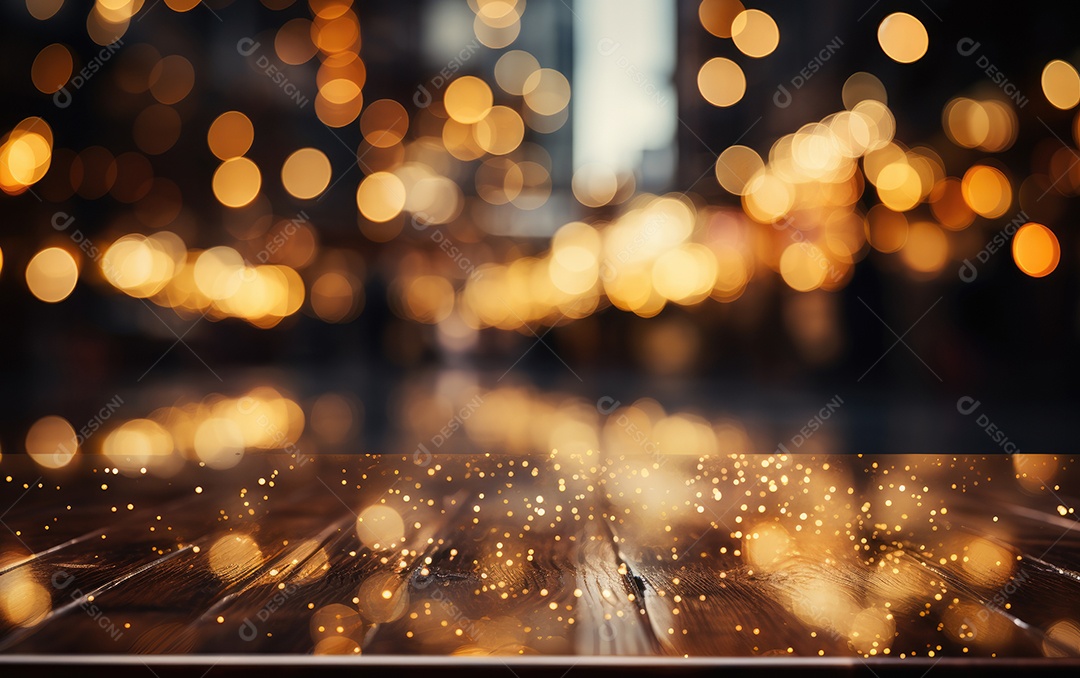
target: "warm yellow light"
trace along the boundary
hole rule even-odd
[[[36,88],[43,93],[51,94],[61,89],[71,77],[73,68],[73,62],[71,54],[67,47],[58,43],[54,43],[43,48],[35,58],[31,70],[31,78]]]
[[[961,562],[963,571],[972,582],[978,586],[989,588],[999,587],[1003,585],[1011,578],[1017,562],[1015,554],[1005,547],[982,537],[975,537],[963,548]]]
[[[378,223],[386,222],[400,214],[405,205],[406,191],[403,182],[394,174],[387,172],[375,172],[364,179],[358,187],[356,198],[358,207],[362,215],[371,221]]]
[[[586,164],[576,170],[572,180],[572,190],[576,199],[586,207],[598,207],[608,204],[615,196],[618,189],[618,178],[614,171],[604,166],[596,164]]]
[[[784,216],[793,206],[795,195],[794,188],[782,179],[767,171],[763,171],[756,174],[747,185],[743,194],[743,205],[747,214],[756,221],[763,223],[772,223]]]
[[[299,65],[307,62],[314,57],[318,50],[311,37],[313,28],[312,22],[306,18],[298,17],[285,22],[277,31],[274,42],[275,52],[283,62],[292,65]]]
[[[311,199],[322,193],[329,184],[331,177],[331,165],[326,155],[320,150],[313,148],[302,148],[292,153],[284,162],[281,172],[282,182],[285,188],[292,196],[302,199]]]
[[[195,430],[193,441],[193,448],[199,460],[209,467],[215,469],[224,469],[233,467],[241,461],[245,450],[243,432],[235,421],[221,417],[215,417],[204,420]]]
[[[174,449],[172,436],[157,422],[147,419],[135,419],[124,423],[119,427],[108,434],[102,444],[102,453],[122,471],[132,473],[144,468],[148,468],[172,454]]]
[[[36,581],[36,576],[26,567],[10,568],[0,576],[0,617],[6,622],[13,625],[26,628],[35,626],[46,619],[51,611],[52,596],[49,589]]]
[[[171,280],[182,258],[183,243],[178,237],[168,232],[162,232],[150,238],[137,234],[123,236],[109,246],[100,262],[102,272],[108,282],[132,296],[139,298],[149,297],[157,293]]]
[[[1056,235],[1046,226],[1036,223],[1027,223],[1020,228],[1013,237],[1012,246],[1012,254],[1017,267],[1027,275],[1037,278],[1048,275],[1056,269],[1060,259],[1060,246]]]
[[[928,35],[925,27],[919,19],[907,13],[899,12],[890,15],[881,22],[878,29],[878,41],[884,52],[892,59],[900,63],[911,63],[918,60],[926,53],[928,46]]]
[[[1074,108],[1080,100],[1080,75],[1072,65],[1062,60],[1053,60],[1044,67],[1041,78],[1042,89],[1048,101],[1057,108],[1064,110]]]
[[[249,118],[244,114],[238,111],[229,111],[218,116],[210,126],[207,136],[207,141],[212,153],[221,160],[226,160],[244,155],[251,146],[253,139],[253,127]]]
[[[166,5],[174,11],[182,13],[189,11],[196,7],[202,0],[165,0]]]
[[[687,305],[703,301],[712,292],[717,275],[717,259],[703,244],[690,243],[666,252],[656,259],[652,271],[652,283],[654,290],[664,298],[677,303]]]
[[[872,247],[880,252],[889,253],[899,251],[907,241],[908,233],[908,221],[904,214],[892,211],[886,205],[875,205],[867,215],[867,237]]]
[[[251,536],[245,533],[229,534],[222,535],[208,548],[208,562],[211,572],[222,580],[231,581],[253,572],[263,563],[264,557],[258,544]]]
[[[779,40],[779,31],[774,19],[768,14],[758,9],[751,9],[740,12],[733,20],[731,26],[732,39],[736,47],[745,55],[756,58],[760,58],[772,53],[777,47]]]
[[[236,208],[242,207],[250,203],[258,194],[261,187],[261,174],[256,164],[249,159],[242,157],[229,159],[223,162],[215,172],[212,181],[213,191],[219,202],[226,206]]]
[[[557,70],[546,68],[541,68],[528,76],[523,85],[523,95],[526,105],[535,113],[545,116],[553,116],[563,111],[569,103],[571,95],[571,90],[569,82],[565,76]]]
[[[45,175],[51,165],[52,157],[52,132],[48,125],[40,118],[32,117],[22,121],[9,133],[0,138],[0,189],[8,193],[17,194],[22,192],[29,186],[41,180]]]
[[[830,263],[825,254],[818,246],[808,242],[801,242],[788,245],[783,252],[780,259],[780,272],[784,280],[792,289],[802,292],[818,289],[825,281],[830,266]]]
[[[842,89],[842,98],[845,108],[850,111],[859,103],[866,100],[874,100],[887,105],[887,93],[881,81],[871,73],[863,72],[855,72],[845,82]]]
[[[941,270],[948,260],[949,251],[948,240],[940,227],[930,222],[915,222],[910,226],[906,243],[900,251],[901,258],[914,272],[921,274],[934,274]]]
[[[792,555],[793,541],[783,526],[779,524],[765,522],[748,531],[744,537],[743,542],[746,560],[758,571],[768,571],[779,568]]]
[[[447,88],[444,99],[444,105],[449,116],[460,123],[473,124],[483,119],[491,108],[493,103],[493,97],[490,87],[482,79],[472,76],[464,76],[453,81]]]
[[[1004,173],[996,168],[986,165],[975,165],[966,172],[962,180],[961,189],[965,201],[971,209],[980,215],[989,218],[996,218],[1005,214],[1012,202],[1011,186]]]
[[[937,182],[930,195],[930,207],[936,219],[945,227],[952,230],[962,230],[971,224],[975,217],[974,212],[965,201],[961,181],[955,178],[950,177]]]
[[[735,195],[744,195],[751,179],[764,168],[764,162],[757,152],[746,146],[736,145],[727,148],[720,154],[716,162],[715,171],[718,182],[726,190]]]
[[[454,290],[450,283],[445,278],[435,275],[418,276],[405,285],[404,301],[405,309],[411,319],[428,324],[435,324],[444,320],[448,317],[454,306]]]
[[[368,105],[361,116],[360,127],[366,141],[376,148],[389,148],[402,141],[409,127],[409,118],[408,113],[400,103],[390,99],[383,99],[375,101]]]
[[[64,249],[53,247],[41,251],[33,257],[26,269],[26,280],[32,294],[40,300],[50,303],[55,303],[66,299],[75,288],[79,271],[75,259]]]
[[[358,301],[362,300],[362,289],[357,281],[347,274],[337,271],[330,271],[321,275],[310,288],[310,300],[312,309],[318,317],[324,321],[334,323],[347,321],[354,316],[358,309]]]
[[[159,103],[170,105],[175,104],[187,97],[194,85],[194,69],[191,63],[184,57],[180,55],[171,55],[163,58],[151,69],[150,80],[150,92]]]
[[[27,435],[25,443],[27,454],[40,466],[51,469],[61,468],[69,464],[79,450],[79,443],[74,428],[64,419],[57,416],[46,416],[36,421],[31,427]]]
[[[881,202],[894,211],[901,212],[907,211],[913,208],[921,201],[921,184],[919,176],[907,162],[894,162],[883,167],[877,178],[876,185]]]
[[[35,19],[42,20],[46,20],[52,18],[64,3],[64,0],[26,0],[26,5],[29,12]]]
[[[235,294],[244,280],[245,269],[242,257],[235,249],[227,246],[218,246],[199,253],[192,268],[195,287],[208,299],[216,301],[225,299]]]
[[[520,97],[524,92],[525,83],[532,74],[540,69],[539,63],[533,55],[521,50],[511,50],[502,55],[496,63],[494,71],[496,82],[505,92]]]
[[[726,107],[731,106],[741,100],[745,93],[746,87],[746,80],[742,70],[734,61],[721,57],[715,57],[706,62],[699,71],[697,79],[698,88],[703,97],[711,104],[718,107]]]
[[[382,504],[376,504],[366,508],[359,513],[356,522],[356,528],[357,534],[363,544],[369,548],[375,550],[390,548],[404,540],[405,526],[401,517],[394,509]]]
[[[948,103],[943,113],[943,126],[950,139],[958,145],[967,148],[975,148],[981,145],[986,139],[990,132],[990,120],[988,112],[980,102],[964,97],[958,97]]]
[[[702,0],[698,10],[699,19],[703,27],[714,36],[721,38],[732,38],[732,24],[734,20],[745,8],[739,0]]]
[[[493,106],[482,120],[475,125],[474,132],[474,137],[477,144],[485,151],[494,155],[505,155],[517,149],[521,144],[524,137],[524,123],[520,115],[514,109],[504,106]]]

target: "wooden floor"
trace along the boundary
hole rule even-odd
[[[1075,459],[1063,457],[832,457],[751,455],[708,459],[686,456],[607,459],[594,454],[523,457],[477,456],[329,456],[298,460],[282,454],[247,455],[235,468],[217,471],[189,464],[171,478],[124,477],[89,457],[62,471],[45,471],[23,456],[6,454],[0,464],[0,651],[9,661],[68,655],[235,655],[302,654],[490,657],[649,656],[676,658],[802,657],[889,664],[902,658],[929,665],[942,659],[1080,657],[1080,536],[1070,495],[1078,476]]]

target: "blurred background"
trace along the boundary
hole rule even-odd
[[[0,332],[3,453],[77,447],[88,453],[188,455],[212,461],[224,447],[345,451],[517,451],[624,444],[696,452],[1056,452],[1072,442],[1080,325],[1073,224],[1080,181],[1078,48],[1065,31],[1080,10],[1047,2],[987,9],[945,0],[808,3],[724,0],[422,0],[414,2],[167,0],[19,0],[0,8],[4,50],[0,120]]]

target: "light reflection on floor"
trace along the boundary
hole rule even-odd
[[[616,453],[596,452],[583,427],[566,429],[581,442],[543,454],[346,456],[266,451],[245,435],[269,435],[221,413],[254,406],[256,395],[204,404],[217,432],[233,425],[234,445],[250,447],[245,455],[208,454],[198,441],[207,424],[167,418],[120,425],[122,447],[107,456],[80,454],[65,468],[48,469],[19,454],[3,457],[0,498],[7,530],[0,534],[0,649],[9,653],[257,653],[495,655],[565,655],[961,657],[1080,655],[1080,624],[1075,617],[1080,550],[1072,504],[1061,489],[1077,476],[1073,458],[1044,456],[983,457],[664,454],[628,446]],[[167,435],[179,451],[161,478],[119,453]],[[282,427],[290,425],[290,406],[279,403]],[[265,392],[259,404],[269,412],[276,401]],[[688,419],[683,436],[705,430]],[[626,433],[603,431],[605,442]]]

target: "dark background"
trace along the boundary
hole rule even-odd
[[[980,268],[976,282],[961,282],[954,261],[932,280],[915,280],[886,256],[872,250],[837,296],[842,349],[827,360],[809,360],[800,352],[783,320],[784,306],[796,295],[776,278],[751,282],[761,288],[728,305],[709,301],[690,308],[669,306],[656,318],[644,319],[610,308],[553,330],[514,367],[508,381],[595,398],[615,392],[625,402],[647,394],[668,405],[774,421],[778,429],[804,421],[834,394],[843,394],[844,452],[1000,452],[973,419],[956,413],[956,398],[972,395],[1025,452],[1062,452],[1075,442],[1078,320],[1076,200],[1051,193],[1031,215],[1051,227],[1061,241],[1061,263],[1048,278],[1031,279],[1016,268],[1006,247]],[[139,301],[83,280],[62,304],[43,304],[29,293],[21,271],[53,231],[49,219],[59,209],[76,216],[78,228],[93,240],[123,206],[110,199],[40,202],[31,195],[1,196],[3,268],[0,277],[0,440],[6,453],[17,450],[28,422],[49,412],[83,420],[114,393],[122,393],[133,417],[185,392],[235,391],[262,379],[276,380],[305,395],[331,389],[355,391],[366,405],[367,445],[377,448],[392,420],[397,385],[447,367],[475,371],[482,383],[493,385],[537,339],[532,333],[483,330],[475,352],[447,357],[433,340],[434,328],[400,319],[386,302],[394,261],[410,248],[431,245],[408,231],[391,243],[371,243],[357,231],[353,191],[362,174],[355,172],[316,207],[304,207],[319,226],[320,244],[356,251],[367,261],[364,310],[348,324],[327,324],[304,311],[268,331],[233,320],[195,322],[154,306],[160,320]],[[1050,59],[1076,59],[1080,7],[1073,3],[876,2],[753,3],[773,15],[781,29],[780,47],[766,60],[741,59],[749,85],[744,101],[728,110],[710,107],[695,91],[696,68],[711,56],[735,54],[731,41],[718,40],[700,28],[695,0],[678,0],[679,172],[670,190],[691,191],[714,204],[738,205],[709,174],[691,186],[721,151],[761,117],[741,142],[764,151],[776,138],[842,108],[839,89],[851,72],[870,71],[884,81],[897,122],[897,139],[938,150],[951,177],[990,154],[958,148],[941,131],[941,110],[948,100],[989,82],[975,58],[959,55],[956,41],[969,36],[1030,101],[1019,113],[1017,143],[995,157],[1009,168],[1015,191],[1027,175],[1045,171],[1045,157],[1059,145],[1050,130],[1073,147],[1073,113],[1051,108],[1038,85],[1042,68]],[[169,152],[153,158],[155,173],[176,181],[201,227],[188,246],[211,246],[227,240],[208,181],[216,162],[205,147],[205,130],[222,109],[248,110],[257,129],[252,159],[277,157],[300,136],[327,151],[337,173],[352,161],[346,148],[320,137],[322,126],[313,114],[262,100],[259,91],[228,88],[227,71],[244,67],[233,50],[237,39],[273,29],[292,16],[309,16],[305,2],[271,13],[255,1],[210,2],[224,22],[202,7],[179,16],[160,6],[132,25],[123,42],[154,44],[163,54],[181,52],[196,66],[196,90],[177,106],[185,118],[181,139]],[[106,72],[89,83],[70,108],[59,110],[29,82],[30,64],[44,44],[63,42],[85,57],[101,50],[86,37],[84,9],[69,2],[52,21],[38,23],[17,1],[0,8],[4,54],[0,77],[0,131],[29,115],[42,115],[54,129],[57,149],[104,145],[116,154],[133,149],[129,125],[138,106],[117,89]],[[420,55],[423,2],[366,2],[359,8],[368,76],[364,99],[395,98],[410,108],[411,94],[433,71]],[[930,51],[916,64],[900,65],[885,57],[876,41],[876,25],[893,10],[918,15],[930,34]],[[546,46],[549,64],[572,76],[572,8],[556,0],[530,0],[525,16],[545,8],[549,28],[527,37]],[[692,364],[672,373],[658,373],[640,351],[641,341],[658,327],[688,328],[699,344]],[[771,105],[776,85],[789,82],[834,35],[845,43],[783,110]],[[568,125],[550,139],[556,193],[569,188]],[[543,252],[547,239],[486,236],[493,251]],[[1007,217],[994,221],[975,219],[976,251],[1020,209],[1015,201]],[[460,72],[489,75],[500,50],[484,50]],[[291,78],[313,78],[314,62],[287,70]],[[178,334],[192,348],[176,344],[142,382],[138,379],[175,341]],[[351,146],[361,141],[356,124],[337,131]]]

